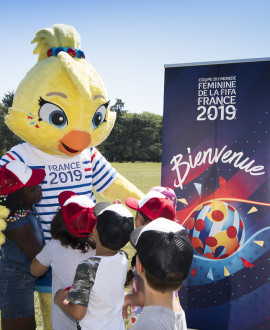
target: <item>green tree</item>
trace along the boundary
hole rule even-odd
[[[110,110],[117,113],[117,116],[120,116],[125,114],[126,112],[127,114],[127,110],[124,110],[124,105],[125,103],[120,99],[116,98],[116,102],[112,107],[111,105]]]
[[[11,107],[13,103],[14,96],[14,92],[9,92],[5,93],[5,94],[2,100],[3,105],[7,108]]]
[[[161,162],[161,150],[162,116],[145,112],[141,114],[129,113],[124,108],[124,102],[120,99],[116,99],[116,103],[111,108],[111,110],[117,112],[117,116],[114,128],[107,140],[102,143],[98,148],[109,161],[113,161],[115,160],[119,162],[128,161],[144,161]]]
[[[143,161],[148,161],[159,162],[161,161],[162,139],[162,116],[154,114],[148,112],[144,112],[140,114],[140,133],[139,137],[140,143],[138,160]]]
[[[126,146],[124,144],[122,140],[124,135],[124,122],[125,122],[124,118],[127,114],[127,110],[124,110],[124,102],[120,99],[116,99],[116,103],[110,107],[110,111],[116,112],[116,119],[115,124],[110,135],[98,148],[105,156],[109,161],[116,161],[123,162],[125,159],[124,154],[125,156],[125,150]]]
[[[11,131],[9,129],[5,124],[4,119],[8,112],[8,108],[12,106],[14,96],[14,92],[9,92],[4,95],[4,96],[2,100],[2,104],[0,104],[0,151],[1,155],[5,154],[7,151],[15,145],[22,142],[22,140]]]

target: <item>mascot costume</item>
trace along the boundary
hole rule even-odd
[[[85,58],[84,52],[80,48],[80,36],[73,26],[59,24],[38,31],[32,43],[37,43],[34,53],[38,55],[38,62],[26,75],[19,85],[15,93],[13,103],[5,120],[8,128],[25,141],[9,150],[0,160],[0,166],[15,159],[20,160],[32,168],[43,168],[47,174],[42,184],[43,198],[36,206],[41,218],[45,239],[50,240],[50,224],[58,206],[58,195],[65,190],[71,190],[78,194],[86,195],[95,201],[93,188],[105,198],[109,200],[119,199],[123,201],[130,196],[140,199],[144,194],[117,172],[95,147],[104,141],[110,133],[114,125],[116,114],[109,110],[109,103],[104,86],[98,74]],[[45,329],[50,329],[50,306],[51,298],[46,287],[41,284],[38,290],[44,293],[39,294]]]

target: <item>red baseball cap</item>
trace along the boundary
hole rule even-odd
[[[24,187],[28,187],[35,186],[39,184],[44,180],[45,176],[45,171],[42,169],[33,169],[29,167],[24,163],[18,160],[14,160],[4,165],[0,168],[0,195],[8,195]]]
[[[161,193],[156,191],[150,191],[140,200],[131,197],[127,198],[125,202],[127,206],[133,209],[141,212],[147,217],[151,220],[154,220],[160,217],[163,217],[170,220],[175,220],[175,209],[173,205],[169,199]]]
[[[60,206],[62,207],[62,213],[64,222],[71,234],[78,237],[88,237],[93,230],[97,222],[97,219],[94,213],[94,202],[84,195],[78,195],[71,191],[65,191],[60,193],[58,198]]]

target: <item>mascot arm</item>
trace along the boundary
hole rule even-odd
[[[100,195],[104,198],[112,201],[118,199],[122,201],[122,203],[124,203],[127,197],[133,197],[137,199],[141,199],[144,195],[143,193],[124,177],[123,176],[119,174],[115,181]]]
[[[7,224],[5,220],[8,216],[9,214],[9,210],[4,206],[0,206],[0,246],[5,243],[5,235],[1,232],[4,231],[6,228]]]

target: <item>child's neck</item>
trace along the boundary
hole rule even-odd
[[[96,250],[96,255],[99,256],[113,256],[117,254],[118,252],[119,251],[114,251],[107,248],[103,246],[98,242],[97,241]]]
[[[23,207],[24,209],[32,211],[32,205],[28,204],[23,204]]]
[[[154,290],[145,283],[145,306],[152,306],[156,305],[165,307],[172,310],[177,313],[181,312],[181,308],[180,304],[176,302],[173,296],[173,292],[171,291],[164,293],[159,292],[155,290]]]

